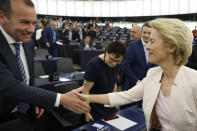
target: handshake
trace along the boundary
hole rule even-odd
[[[109,105],[110,103],[109,99],[108,94],[100,94],[90,95],[82,94],[78,93],[83,90],[81,89],[84,87],[80,87],[80,88],[73,90],[67,93],[61,95],[60,104],[61,105],[65,106],[63,107],[65,108],[76,113],[80,114],[85,113],[85,116],[86,122],[93,121],[93,118],[90,113],[90,109],[89,103],[94,103],[105,104]]]
[[[89,113],[91,108],[90,108],[88,100],[86,99],[86,95],[82,95],[78,93],[81,91],[82,91],[82,87],[75,89],[71,91],[61,95],[60,101],[60,105],[61,105],[65,108],[78,114],[87,113]]]

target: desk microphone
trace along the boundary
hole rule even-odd
[[[55,74],[50,74],[49,77],[49,81],[59,81],[59,74],[57,73],[53,73]]]

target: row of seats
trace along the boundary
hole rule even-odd
[[[73,63],[71,58],[61,58],[55,61],[57,66],[54,67],[54,68],[56,67],[56,69],[52,69],[55,71],[51,73],[65,73],[63,74],[68,73],[74,72]],[[34,74],[35,76],[50,75],[46,73],[50,71],[46,71],[49,69],[47,68],[43,68],[42,62],[40,61],[35,61],[34,64]],[[50,66],[49,64],[48,66]]]

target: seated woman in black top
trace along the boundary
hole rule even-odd
[[[126,52],[126,48],[125,44],[117,41],[110,43],[108,47],[106,48],[105,53],[101,54],[102,55],[97,56],[88,62],[86,69],[86,71],[84,77],[84,81],[83,85],[84,87],[82,91],[83,94],[103,94],[117,91],[116,78],[117,80],[117,70],[116,65],[120,64],[123,59],[125,56]],[[102,118],[116,112],[117,111],[115,107],[111,108],[101,104],[96,104],[92,103],[90,104],[91,108],[91,112],[86,114],[85,115],[86,122],[89,122],[90,120],[94,120]]]

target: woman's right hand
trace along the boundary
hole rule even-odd
[[[83,101],[87,103],[89,103],[88,95],[77,93],[78,97]]]
[[[88,122],[94,121],[93,117],[92,116],[90,113],[86,113],[85,116],[85,121]]]
[[[87,103],[89,103],[88,95],[84,94],[77,93],[77,94],[81,100]],[[91,114],[89,113],[85,113],[85,121],[87,122],[94,121],[94,120]]]

